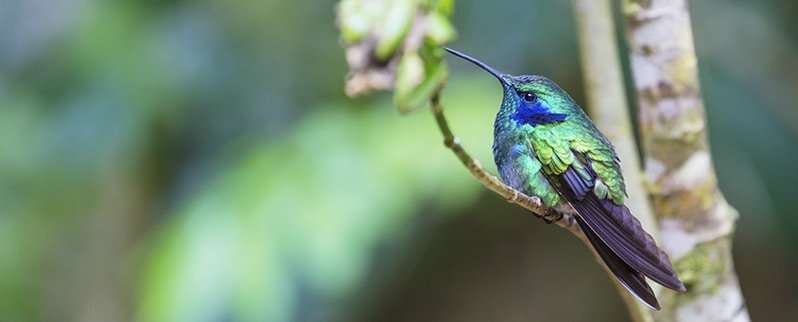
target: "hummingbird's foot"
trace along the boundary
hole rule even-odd
[[[552,208],[548,208],[547,212],[542,218],[546,224],[552,224],[556,222],[557,222],[563,218],[563,214],[558,212],[555,214],[559,215],[554,220],[548,218],[552,218],[555,213],[555,211],[553,207]]]

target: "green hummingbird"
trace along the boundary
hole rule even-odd
[[[493,149],[494,159],[500,175],[504,183],[525,194],[539,197],[546,206],[551,207],[564,203],[570,204],[576,212],[574,218],[592,246],[610,270],[626,289],[651,308],[660,310],[659,304],[645,277],[673,290],[682,291],[687,290],[675,273],[666,254],[658,246],[624,204],[626,193],[619,159],[613,146],[569,95],[553,81],[543,76],[531,75],[514,76],[502,73],[478,60],[450,48],[443,49],[478,66],[497,78],[503,87],[503,100],[495,120]]]

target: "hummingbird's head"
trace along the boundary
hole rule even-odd
[[[540,124],[565,121],[567,109],[575,105],[569,96],[555,83],[546,77],[534,75],[515,76],[503,73],[474,58],[452,49],[444,47],[445,50],[480,67],[497,78],[503,86],[504,94],[502,105],[499,115],[517,121],[519,125],[528,124],[533,126]]]

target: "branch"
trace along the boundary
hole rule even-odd
[[[651,310],[646,307],[621,285],[587,239],[573,217],[575,211],[567,204],[561,204],[551,208],[546,207],[538,197],[530,197],[504,184],[500,180],[483,169],[479,161],[471,157],[465,150],[457,138],[452,132],[444,115],[442,106],[440,102],[440,90],[431,97],[432,109],[439,127],[444,137],[444,145],[453,151],[464,166],[486,187],[503,197],[509,202],[519,205],[530,211],[535,216],[542,219],[548,223],[555,223],[573,234],[589,247],[598,262],[611,276],[627,306],[634,321],[643,322],[653,321]]]
[[[613,21],[611,0],[574,0],[573,5],[577,23],[582,66],[588,103],[586,107],[590,108],[590,116],[597,126],[613,143],[622,164],[628,196],[626,204],[648,233],[657,238],[657,231],[651,205],[646,197],[641,175],[641,169],[627,104],[623,82]],[[634,321],[653,321],[655,312],[648,308],[616,281],[616,285]]]
[[[645,171],[649,193],[659,221],[663,247],[670,255],[676,269],[688,289],[685,293],[666,293],[662,300],[663,312],[655,318],[665,321],[750,321],[732,263],[731,240],[737,213],[726,201],[719,190],[709,150],[703,102],[700,95],[697,67],[688,8],[685,0],[623,0],[623,7],[630,50],[632,72],[634,76],[641,128],[641,141],[645,158]]]

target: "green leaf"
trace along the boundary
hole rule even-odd
[[[407,74],[420,71],[424,72],[423,79],[417,83],[411,83],[412,79],[404,80],[399,77],[410,77],[415,75],[402,76],[402,66],[400,65],[394,97],[397,108],[401,114],[408,114],[424,106],[439,89],[444,86],[448,75],[448,69],[446,63],[441,59],[440,48],[425,46],[419,55],[412,55],[415,57],[407,61]],[[419,62],[424,66],[418,67]],[[405,83],[399,83],[400,79]]]
[[[375,50],[375,56],[381,61],[386,61],[394,54],[396,50],[403,41],[414,20],[417,10],[417,0],[393,0],[388,7],[386,15],[379,26],[377,33],[377,37],[378,41]]]
[[[427,39],[437,45],[442,45],[453,40],[457,34],[455,29],[448,18],[444,14],[437,12],[431,12],[426,17]]]

